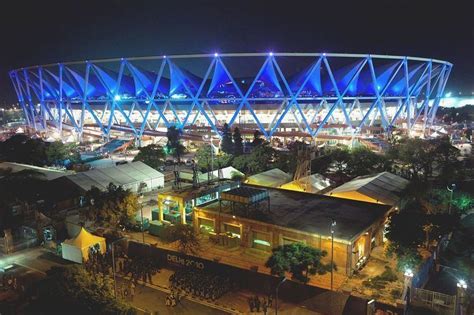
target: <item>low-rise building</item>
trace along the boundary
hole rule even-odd
[[[240,246],[264,253],[270,254],[273,248],[286,244],[300,242],[325,251],[329,254],[325,258],[326,262],[330,261],[331,250],[334,249],[334,260],[339,272],[345,275],[350,275],[364,263],[374,247],[382,245],[384,226],[388,214],[392,207],[388,205],[372,203],[301,192],[270,188],[264,189],[248,185],[244,185],[221,193],[221,199],[201,205],[195,205],[193,223],[196,230],[225,246]],[[333,221],[337,223],[331,234],[331,225]]]

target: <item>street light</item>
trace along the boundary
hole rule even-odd
[[[457,289],[456,293],[458,305],[459,314],[462,315],[466,314],[466,309],[467,305],[466,300],[466,294],[467,284],[465,280],[464,279],[460,279],[457,283]]]
[[[275,309],[275,314],[277,315],[278,313],[278,294],[279,288],[281,285],[282,284],[287,280],[286,277],[283,276],[283,279],[277,284],[276,288],[276,292]]]
[[[331,234],[331,290],[333,290],[333,275],[334,263],[333,259],[334,253],[334,235],[335,231],[336,221],[335,219],[332,219],[330,230]]]
[[[410,302],[411,294],[411,281],[414,275],[413,270],[409,268],[406,268],[404,274],[404,281],[405,279],[404,286],[404,294],[402,295],[404,298],[406,302],[405,308],[406,307],[407,308]]]
[[[456,184],[452,184],[449,186],[447,186],[447,190],[451,193],[450,196],[450,200],[448,208],[448,214],[451,214],[451,207],[454,191],[456,187]]]

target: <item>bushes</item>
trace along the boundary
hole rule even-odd
[[[398,278],[397,274],[388,266],[385,266],[385,269],[383,273],[379,275],[369,279],[362,282],[363,285],[369,288],[378,289],[383,289],[386,285],[389,282],[393,282],[397,280]]]

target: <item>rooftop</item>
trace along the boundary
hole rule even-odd
[[[267,188],[270,199],[270,212],[268,215],[260,216],[255,220],[309,233],[325,236],[330,236],[330,229],[331,219],[335,219],[337,223],[334,236],[336,238],[344,240],[351,240],[355,238],[368,227],[390,210],[390,206],[314,194],[274,188]],[[200,208],[206,210],[215,211],[219,211],[219,202],[215,202]],[[231,213],[231,207],[223,203],[222,213]],[[262,206],[263,210],[267,206]]]
[[[408,185],[409,181],[397,175],[387,172],[383,172],[374,175],[360,176],[328,192],[328,195],[335,195],[344,199],[344,193],[357,192],[373,199],[380,203],[391,205],[395,205],[399,200],[404,189]]]
[[[68,179],[73,182],[82,189],[86,191],[91,189],[94,186],[102,190],[106,190],[110,182],[125,187],[129,185],[152,179],[162,178],[164,175],[142,162],[138,161],[139,162],[134,162],[107,168],[95,169],[67,176]]]

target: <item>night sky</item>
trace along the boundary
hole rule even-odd
[[[409,55],[447,60],[453,63],[454,67],[447,89],[469,95],[474,89],[474,25],[472,18],[474,11],[474,1],[420,1],[390,1],[386,0],[372,1],[299,1],[295,0],[277,1],[182,1],[172,0],[166,1],[114,0],[39,1],[5,0],[0,9],[0,105],[9,104],[15,101],[14,91],[8,77],[8,70],[23,66],[86,59],[171,54],[231,52],[340,52]]]

